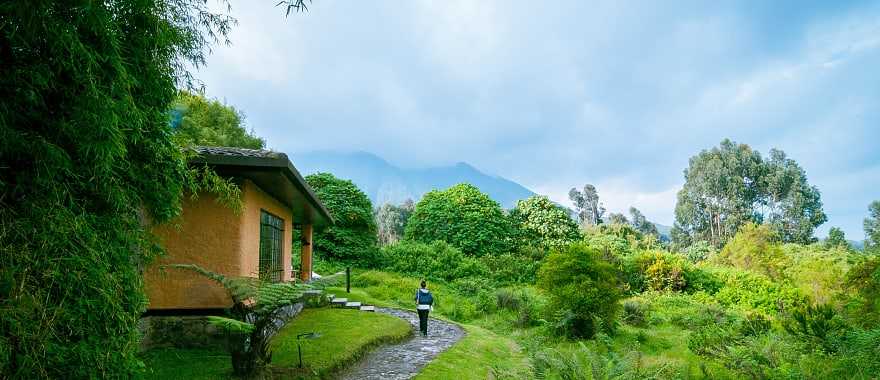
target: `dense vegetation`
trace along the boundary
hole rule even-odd
[[[201,65],[208,44],[225,37],[232,20],[209,10],[203,1],[184,0],[126,1],[109,0],[78,5],[49,1],[12,1],[0,5],[0,185],[0,349],[0,372],[2,377],[47,378],[104,378],[129,377],[143,368],[136,356],[138,342],[137,321],[146,304],[139,267],[160,251],[145,228],[145,222],[160,223],[178,215],[183,191],[191,181],[183,153],[172,138],[167,110],[178,92],[177,85],[187,83],[186,65]]]
[[[356,274],[355,287],[363,287],[371,298],[406,306],[409,296],[405,290],[422,278],[432,280],[439,315],[513,336],[531,357],[532,374],[493,372],[497,377],[588,378],[858,378],[867,379],[880,370],[880,302],[880,260],[869,242],[879,219],[873,204],[864,225],[869,241],[868,250],[856,251],[837,228],[823,241],[813,238],[812,229],[824,220],[817,189],[808,186],[802,168],[776,150],[766,162],[746,146],[726,142],[712,152],[703,152],[692,160],[692,167],[724,165],[726,154],[755,167],[699,174],[729,176],[723,183],[731,188],[699,185],[704,198],[723,199],[727,190],[740,195],[736,182],[762,182],[743,206],[752,211],[709,217],[717,223],[706,230],[692,229],[673,243],[667,242],[636,208],[628,216],[615,214],[596,219],[605,213],[594,187],[587,185],[583,191],[575,190],[577,222],[566,211],[542,196],[520,201],[516,208],[505,212],[473,186],[462,185],[431,193],[416,205],[401,242],[385,241],[379,253],[367,266],[412,277],[393,277],[377,271]],[[766,214],[752,212],[760,205]],[[704,169],[689,170],[691,177]]]
[[[265,147],[265,140],[257,136],[253,132],[246,129],[244,123],[245,118],[242,112],[215,99],[209,99],[200,93],[194,93],[184,90],[179,93],[172,107],[171,120],[175,138],[180,145],[192,145],[234,147],[254,149],[261,149]]]

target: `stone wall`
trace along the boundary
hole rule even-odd
[[[164,347],[191,348],[216,347],[220,348],[225,347],[225,334],[207,321],[207,317],[201,316],[148,316],[140,318],[139,327],[142,335],[141,344],[141,351],[153,348]]]

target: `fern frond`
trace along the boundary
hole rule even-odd
[[[219,327],[228,332],[233,333],[241,333],[248,334],[252,332],[255,327],[253,324],[229,318],[216,316],[208,316],[208,322],[215,326]]]

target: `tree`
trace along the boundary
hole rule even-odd
[[[590,184],[586,184],[581,192],[574,188],[569,191],[569,197],[576,207],[579,222],[582,226],[593,225],[597,225],[602,223],[602,219],[606,210],[599,200],[599,196],[596,187]]]
[[[0,184],[0,373],[9,378],[135,378],[142,365],[136,355],[138,348],[137,322],[147,302],[139,269],[160,251],[146,227],[172,219],[180,213],[182,193],[190,178],[184,155],[171,137],[168,111],[180,85],[185,85],[189,77],[186,68],[204,64],[204,53],[210,44],[225,39],[233,20],[210,10],[201,0],[147,0],[138,2],[109,0],[93,2],[12,1],[0,6]]]
[[[254,149],[263,149],[266,141],[244,127],[244,115],[233,107],[222,103],[215,99],[207,99],[202,93],[194,93],[184,90],[179,93],[172,110],[172,127],[176,138],[181,145],[193,145],[235,147]]]
[[[375,211],[375,218],[378,229],[378,234],[379,244],[382,246],[395,243],[403,238],[404,233],[407,222],[412,213],[415,205],[411,199],[408,199],[400,205],[395,205],[387,203]]]
[[[434,190],[426,193],[416,205],[405,229],[405,239],[419,242],[430,243],[436,240],[445,241],[468,255],[481,256],[511,252],[514,247],[510,222],[501,209],[500,205],[471,184],[459,184],[444,190]]]
[[[866,235],[865,247],[865,251],[871,251],[880,249],[880,200],[872,202],[869,206],[869,217],[865,219],[863,224]]]
[[[630,207],[629,211],[631,218],[631,225],[638,231],[644,235],[650,235],[659,236],[659,233],[657,229],[655,224],[647,220],[645,216],[635,207]]]
[[[377,229],[372,213],[372,204],[366,194],[362,191],[351,181],[338,178],[329,173],[316,173],[305,177],[306,181],[334,218],[336,224],[314,232],[313,251],[321,257],[368,266],[372,266],[377,255]]]
[[[816,227],[827,221],[827,216],[822,209],[822,204],[819,191],[815,186],[810,186],[807,180],[805,171],[793,160],[786,157],[785,153],[773,148],[770,152],[770,159],[764,163],[766,167],[761,184],[766,186],[762,191],[759,201],[760,220],[771,225],[780,237],[782,241],[806,244],[814,242],[813,232]]]
[[[836,227],[832,227],[829,231],[827,239],[825,241],[825,245],[830,248],[835,247],[843,247],[849,249],[850,247],[849,243],[846,239],[845,234],[840,228]]]
[[[624,215],[620,213],[610,213],[606,221],[609,224],[630,224],[630,222],[628,218]]]
[[[623,297],[613,264],[604,260],[600,251],[582,243],[577,243],[558,250],[552,251],[545,260],[538,273],[538,286],[546,291],[550,299],[547,310],[552,313],[551,318],[555,320],[556,328],[565,335],[576,338],[591,338],[600,330],[612,331],[620,308],[619,300]]]
[[[679,193],[675,211],[676,219],[673,233],[677,245],[682,247],[693,241],[707,241],[719,248],[746,223],[768,223],[784,242],[809,243],[815,240],[812,235],[815,228],[826,221],[818,190],[808,184],[805,173],[793,160],[787,158],[782,151],[772,150],[768,161],[763,160],[760,154],[744,144],[738,144],[726,139],[717,147],[703,151],[690,159],[689,166],[684,172],[685,184]]]
[[[544,196],[535,196],[518,201],[516,206],[510,213],[510,217],[513,224],[517,229],[524,245],[531,245],[545,249],[562,247],[580,239],[580,235],[577,224],[571,219],[567,211],[554,203]]]

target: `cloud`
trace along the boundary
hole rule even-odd
[[[880,156],[871,142],[880,141],[880,78],[875,69],[880,63],[880,5],[836,2],[809,5],[775,2],[732,4],[561,1],[536,5],[530,1],[427,1],[315,2],[309,12],[284,18],[278,7],[233,0],[233,15],[239,19],[231,48],[219,47],[199,74],[211,95],[225,99],[247,113],[249,124],[276,149],[292,152],[321,149],[370,151],[402,166],[427,166],[464,161],[564,201],[569,187],[595,183],[610,209],[625,210],[632,204],[665,225],[671,222],[675,198],[688,158],[728,137],[765,152],[774,147],[783,149],[804,166],[812,182],[822,186],[831,225],[843,225],[848,235],[860,235],[860,219],[852,211],[866,206],[877,178],[854,178],[846,189],[834,184],[840,173],[857,173],[880,165]]]

